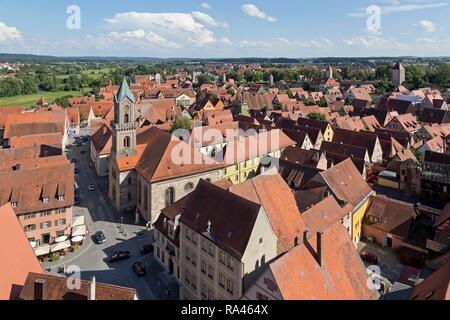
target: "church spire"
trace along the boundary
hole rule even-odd
[[[117,94],[115,98],[116,98],[116,102],[119,103],[126,97],[127,97],[132,101],[130,102],[135,103],[135,97],[133,93],[131,91],[126,80],[126,78],[124,78],[120,86]]]

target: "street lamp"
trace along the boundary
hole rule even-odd
[[[121,232],[123,233],[124,232],[123,227],[123,222],[124,218],[122,215],[121,220]]]

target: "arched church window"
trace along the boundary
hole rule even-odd
[[[127,124],[130,122],[129,115],[127,112],[124,116],[124,123]]]

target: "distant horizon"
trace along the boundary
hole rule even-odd
[[[280,0],[274,3],[260,0],[208,1],[201,0],[161,2],[141,0],[127,1],[79,0],[74,3],[68,0],[52,1],[48,0],[34,1],[17,0],[13,2],[5,2],[0,13],[0,52],[70,57],[159,57],[169,59],[189,57],[206,59],[252,57],[289,57],[293,58],[338,57],[398,57],[414,55],[421,57],[446,57],[450,51],[450,24],[448,20],[450,13],[450,0],[345,0],[334,5],[325,0],[310,2]]]
[[[450,55],[422,56],[406,55],[390,56],[386,55],[374,56],[321,56],[299,57],[271,56],[272,57],[258,56],[251,56],[229,57],[225,56],[221,57],[201,57],[195,56],[175,57],[142,56],[122,55],[124,56],[116,55],[67,55],[45,54],[12,53],[0,52],[0,58],[3,56],[18,56],[41,57],[62,58],[66,59],[71,58],[105,58],[112,59],[110,58],[131,59],[147,59],[170,60],[174,60],[178,59],[183,60],[229,60],[252,59],[257,59],[261,60],[268,59],[304,60],[313,59],[388,59],[445,59],[450,59]]]

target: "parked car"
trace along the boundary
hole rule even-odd
[[[379,257],[374,254],[370,252],[366,251],[362,251],[360,254],[360,256],[362,260],[371,264],[376,265],[379,263]]]
[[[94,234],[94,237],[97,244],[101,244],[105,242],[106,242],[106,238],[103,232],[102,231],[98,231],[98,232]]]
[[[86,154],[86,152],[87,151],[83,150],[81,151],[80,152],[81,156],[82,155]]]
[[[75,167],[74,172],[75,175],[79,174],[80,171],[77,167],[76,169]]]
[[[95,189],[95,185],[94,184],[90,184],[88,187],[89,192],[90,191],[94,191]]]
[[[77,160],[75,159],[71,159],[71,163],[76,164],[77,162]]]
[[[131,258],[131,253],[128,251],[118,251],[114,253],[107,258],[108,262],[112,263],[124,260]]]
[[[154,246],[151,244],[147,244],[149,245],[145,245],[140,248],[140,251],[142,255],[146,255],[154,252]]]
[[[146,274],[146,270],[145,267],[142,262],[135,262],[132,267],[135,272],[138,276],[144,276]]]

